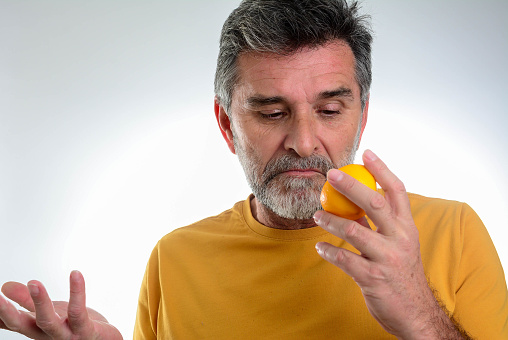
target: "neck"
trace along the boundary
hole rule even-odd
[[[268,227],[277,229],[294,230],[315,227],[316,225],[313,218],[307,219],[290,219],[284,218],[279,216],[259,202],[254,196],[250,202],[251,209],[253,217],[259,222],[264,225]]]

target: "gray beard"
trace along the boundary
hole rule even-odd
[[[261,169],[261,162],[253,152],[247,153],[239,144],[235,136],[234,139],[235,150],[246,175],[247,181],[254,195],[261,204],[282,218],[291,219],[310,219],[316,211],[322,209],[320,201],[320,192],[326,180],[326,173],[331,169],[353,163],[358,143],[358,138],[350,149],[346,150],[344,157],[340,160],[340,164],[334,164],[326,157],[314,154],[303,159],[293,152],[272,160],[266,165],[265,170]],[[290,176],[282,173],[292,169],[316,169],[324,175],[316,178]]]

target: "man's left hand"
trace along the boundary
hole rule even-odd
[[[328,174],[329,183],[365,211],[377,229],[373,230],[364,216],[355,221],[345,219],[323,211],[316,212],[315,221],[321,227],[352,245],[359,251],[360,255],[327,243],[321,242],[316,245],[319,254],[326,260],[335,265],[351,276],[361,289],[368,309],[372,315],[386,331],[400,338],[431,338],[443,330],[436,330],[436,321],[445,322],[447,326],[456,336],[449,339],[462,338],[455,329],[454,325],[438,304],[427,282],[420,253],[419,234],[413,219],[406,190],[403,184],[374,153],[368,150],[363,155],[364,166],[370,171],[384,191],[384,195],[365,186],[350,176],[338,170],[330,170]]]

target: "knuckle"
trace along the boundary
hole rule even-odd
[[[389,170],[385,163],[383,162],[378,162],[374,165],[377,167],[377,171],[380,172],[385,172],[389,171]]]
[[[355,186],[357,182],[356,180],[350,178],[346,179],[346,177],[343,182],[343,186],[346,192],[347,191],[351,191]]]
[[[409,253],[416,252],[414,251],[420,252],[420,240],[419,242],[418,238],[414,239],[410,238],[407,238],[403,240],[402,244],[402,248],[405,252]]]
[[[394,268],[399,268],[400,266],[400,260],[399,255],[393,252],[388,252],[385,256],[385,260],[389,267]]]
[[[335,257],[335,261],[338,263],[342,263],[346,262],[347,258],[347,253],[341,249],[339,249],[336,254]]]
[[[369,267],[368,272],[369,277],[377,281],[383,280],[385,276],[384,273],[384,272],[380,267],[380,266],[374,264]]]
[[[344,230],[345,237],[348,239],[353,239],[357,238],[358,234],[359,231],[358,226],[354,221],[351,221],[345,225]]]
[[[36,319],[36,325],[42,330],[49,334],[55,333],[58,327],[56,323],[52,320],[42,319]]]
[[[396,178],[393,181],[392,186],[392,190],[399,193],[403,193],[406,192],[406,189],[404,184],[400,179]]]
[[[360,225],[353,221],[350,221],[345,227],[344,231],[345,235],[345,239],[354,245],[356,249],[361,249],[365,247],[367,245],[368,241],[364,232],[364,227]]]
[[[80,308],[75,306],[69,306],[68,311],[68,318],[72,321],[77,322],[75,321],[80,321],[82,318],[82,312]]]
[[[330,222],[330,215],[325,213],[323,213],[319,220],[319,224],[321,227],[325,227],[325,228],[329,226]]]
[[[384,208],[386,204],[386,200],[385,199],[380,193],[375,192],[372,196],[370,200],[370,206],[374,209],[376,210],[380,210]]]
[[[46,301],[41,301],[43,300],[36,298],[34,298],[32,299],[34,306],[38,307],[43,306],[44,306],[45,302]]]
[[[409,232],[405,233],[400,233],[398,236],[398,243],[401,250],[407,253],[407,252],[411,252],[415,250],[419,250],[420,245],[419,244],[419,235],[418,231],[415,227],[414,230],[410,230]]]

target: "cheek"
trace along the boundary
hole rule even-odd
[[[255,159],[257,161],[264,167],[268,162],[276,153],[277,148],[276,146],[277,144],[267,135],[257,135],[253,136],[248,136],[251,138],[247,138],[244,144],[248,153],[252,155]]]
[[[336,165],[344,163],[344,158],[349,156],[353,152],[355,152],[354,148],[358,130],[357,126],[352,124],[349,126],[340,128],[329,131],[323,136],[321,138],[322,143],[328,156],[332,161]]]
[[[239,139],[241,139],[243,145],[248,148],[259,154],[268,154],[273,153],[281,146],[283,139],[283,134],[279,132],[277,128],[273,127],[260,127],[255,124],[247,124],[250,122],[242,122],[239,131]]]

